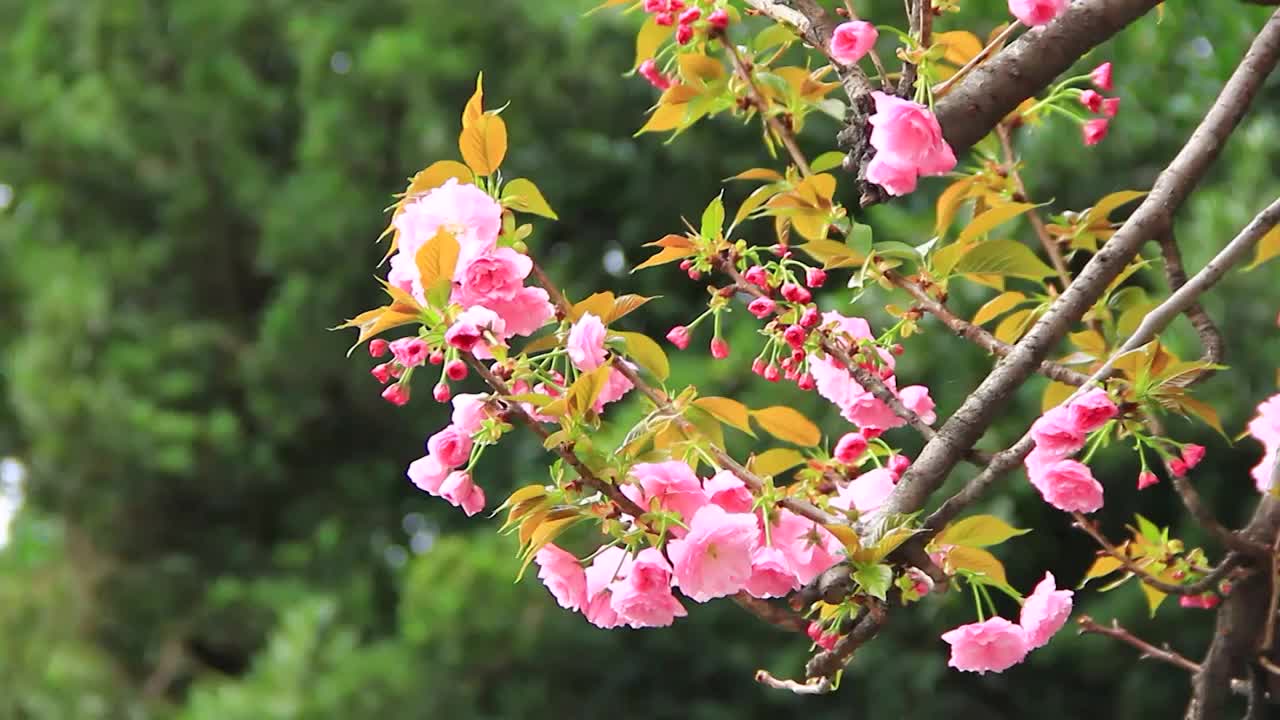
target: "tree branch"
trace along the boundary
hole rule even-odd
[[[1161,649],[1135,636],[1119,625],[1114,618],[1109,626],[1100,625],[1089,616],[1080,616],[1077,620],[1079,627],[1078,634],[1099,634],[1118,640],[1135,648],[1140,651],[1140,657],[1158,660],[1175,666],[1192,673],[1198,673],[1201,669],[1199,664],[1171,650],[1167,645]]]

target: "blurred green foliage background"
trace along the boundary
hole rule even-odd
[[[768,718],[1085,717],[1170,717],[1185,700],[1185,678],[1102,639],[1067,633],[1009,673],[978,678],[948,670],[940,631],[971,616],[963,598],[933,598],[896,617],[885,635],[859,653],[838,695],[804,700],[756,687],[753,670],[798,673],[808,647],[723,603],[690,607],[690,618],[665,631],[600,631],[558,608],[532,576],[515,585],[515,541],[412,489],[401,473],[445,416],[426,396],[400,410],[380,401],[365,358],[344,356],[352,336],[325,330],[378,300],[373,275],[384,208],[408,176],[434,159],[454,157],[459,111],[482,68],[491,105],[511,100],[509,172],[536,179],[563,219],[539,226],[532,242],[576,297],[602,287],[666,296],[629,322],[656,335],[689,316],[702,291],[673,271],[624,272],[645,256],[639,245],[681,227],[740,169],[769,162],[754,127],[720,118],[666,145],[659,136],[630,137],[654,95],[640,79],[620,77],[630,65],[635,18],[605,11],[584,20],[582,0],[496,0],[463,8],[448,0],[312,2],[297,0],[0,0],[0,454],[21,461],[25,501],[0,556],[0,718],[234,720],[349,718]],[[1270,10],[1225,1],[1169,4],[1163,23],[1146,17],[1079,65],[1114,60],[1122,112],[1101,147],[1083,150],[1076,129],[1057,121],[1021,134],[1033,194],[1079,210],[1113,189],[1146,188],[1193,127]],[[1280,190],[1280,88],[1273,80],[1178,222],[1193,270]],[[1227,280],[1205,303],[1228,332],[1230,371],[1202,388],[1233,434],[1274,386],[1280,342],[1275,331],[1277,264]],[[1047,569],[1074,585],[1093,550],[1016,475],[989,500],[988,509],[1036,532],[999,549],[1015,585],[1027,589]],[[733,329],[734,359],[714,364],[703,352],[676,354],[673,384],[697,382],[755,404],[795,404],[839,431],[839,417],[812,397],[750,376],[751,322]],[[910,342],[899,376],[931,385],[945,415],[974,387],[991,360],[930,323],[933,331]],[[1212,615],[1168,606],[1150,620],[1136,587],[1084,599],[1083,610],[1196,655],[1206,646]],[[1170,432],[1211,447],[1196,482],[1228,521],[1242,519],[1255,496],[1245,472],[1258,455],[1248,440],[1235,451],[1205,428],[1174,421]],[[1103,520],[1114,537],[1135,509],[1198,542],[1167,486],[1135,493],[1136,460],[1118,447],[1099,461],[1109,500]],[[537,443],[515,437],[486,459],[480,477],[494,506],[507,489],[544,477]],[[911,198],[867,213],[879,237],[918,243],[928,238],[936,180]],[[987,32],[1007,16],[1001,0],[968,0],[939,26]],[[1014,439],[1039,407],[1034,383],[986,442],[992,449]],[[803,142],[813,155],[831,148],[835,125],[815,120]],[[899,23],[900,1],[858,2],[866,17]],[[953,303],[972,312],[991,291],[957,287]],[[1180,324],[1169,341],[1184,357],[1198,353],[1193,335]],[[871,296],[855,310],[883,324],[885,296]],[[833,308],[845,303],[838,285],[822,299]],[[1164,293],[1158,271],[1138,280]],[[731,207],[747,188],[728,189]]]

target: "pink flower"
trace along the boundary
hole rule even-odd
[[[440,488],[440,496],[451,504],[462,509],[468,517],[473,516],[484,508],[485,498],[483,490],[473,482],[469,473],[455,470],[448,475]]]
[[[1083,127],[1083,135],[1084,145],[1091,146],[1098,144],[1107,134],[1109,122],[1108,118],[1097,118],[1086,121]]]
[[[844,65],[854,65],[873,47],[878,37],[878,32],[873,24],[859,20],[855,20],[842,23],[835,28],[830,43],[830,58]]]
[[[381,384],[385,384],[390,381],[392,374],[392,366],[388,363],[380,363],[370,370],[371,375]]]
[[[769,287],[768,274],[765,268],[759,265],[755,265],[748,268],[744,274],[744,278],[749,282],[767,290]]]
[[[529,336],[544,326],[554,316],[554,308],[545,289],[537,287],[523,287],[509,300],[501,300],[493,299],[486,301],[486,305],[501,318],[504,324],[504,331],[499,337],[504,340],[512,336]]]
[[[1184,461],[1179,458],[1175,458],[1168,460],[1167,466],[1172,475],[1179,478],[1185,477],[1188,471],[1188,468]]]
[[[523,287],[523,282],[532,270],[532,259],[508,247],[500,247],[475,257],[465,266],[460,263],[454,275],[458,284],[452,294],[452,299],[465,307],[477,304],[489,305],[494,302],[511,301]]]
[[[1031,433],[1036,445],[1037,450],[1048,456],[1065,457],[1073,454],[1082,448],[1085,440],[1085,432],[1072,418],[1072,414],[1066,406],[1059,406],[1050,410],[1034,422],[1031,428]]]
[[[1256,416],[1248,423],[1247,428],[1251,436],[1264,445],[1264,456],[1257,466],[1252,469],[1251,474],[1259,491],[1265,493],[1273,486],[1273,471],[1280,455],[1280,393],[1258,404]]]
[[[427,448],[431,456],[435,457],[443,464],[451,468],[460,467],[469,461],[473,443],[471,436],[460,431],[455,426],[448,426],[428,439]]]
[[[827,277],[826,271],[821,268],[811,267],[806,269],[806,275],[805,284],[811,288],[817,288],[821,287],[825,284]]]
[[[1121,100],[1119,97],[1113,97],[1111,98],[1105,98],[1102,102],[1102,112],[1107,117],[1113,117],[1117,114]]]
[[[910,465],[910,460],[907,456],[900,454],[893,454],[889,459],[886,466],[890,473],[895,476],[895,480],[906,472]]]
[[[536,553],[534,559],[539,566],[538,578],[542,581],[561,607],[570,610],[581,610],[586,603],[586,576],[579,562],[573,555],[553,544],[546,544]]]
[[[698,478],[687,464],[679,461],[667,461],[655,463],[640,463],[631,467],[630,476],[639,485],[622,485],[623,492],[640,506],[648,511],[655,499],[660,509],[678,512],[687,525],[701,507],[708,502]]]
[[[403,406],[409,402],[410,396],[408,386],[402,383],[398,383],[387,386],[381,395],[382,398],[396,406]]]
[[[1093,476],[1088,466],[1073,460],[1059,460],[1042,468],[1040,473],[1031,473],[1031,482],[1040,492],[1044,500],[1058,509],[1069,512],[1091,513],[1103,507],[1103,488]]]
[[[893,194],[904,194],[914,188],[915,178],[909,175],[941,175],[954,169],[956,161],[953,151],[943,138],[937,119],[925,106],[877,91],[872,93],[877,112],[868,119],[873,127],[870,142],[877,152],[868,168],[868,179],[881,184],[870,176],[874,174],[886,183],[886,190]]]
[[[730,348],[727,342],[722,338],[717,336],[713,338],[710,344],[710,353],[713,358],[719,360],[727,358],[730,353]]]
[[[1009,0],[1009,11],[1026,26],[1036,26],[1046,24],[1062,13],[1067,7],[1069,0]]]
[[[477,394],[460,394],[452,398],[452,405],[451,424],[461,433],[471,436],[481,429],[483,421],[490,417],[486,404],[485,396]]]
[[[595,370],[605,362],[606,354],[604,343],[606,336],[606,328],[600,318],[591,313],[585,313],[571,328],[566,344],[568,355],[575,367],[584,372]]]
[[[651,58],[643,61],[639,66],[637,70],[641,76],[645,78],[653,87],[659,90],[664,91],[671,87],[671,80],[659,71],[654,60]]]
[[[1001,672],[1021,662],[1029,651],[1027,640],[1021,627],[1001,617],[994,617],[982,622],[964,625],[943,634],[941,638],[951,646],[950,666],[962,671],[977,672],[984,675],[986,671]]]
[[[694,514],[687,535],[668,542],[668,552],[674,563],[676,579],[682,592],[698,603],[733,594],[742,589],[751,576],[752,564],[751,557],[758,535],[757,521],[753,515],[742,513],[729,513],[715,504],[706,504]]]
[[[467,366],[461,359],[456,359],[449,362],[445,365],[444,371],[447,378],[454,381],[462,381],[467,375]],[[447,397],[440,401],[444,402],[448,400]],[[477,352],[483,348],[476,347]]]
[[[773,314],[776,309],[776,304],[772,299],[765,297],[757,297],[748,304],[747,308],[749,312],[759,319],[763,319]]]
[[[1069,403],[1067,409],[1069,421],[1076,431],[1086,434],[1102,427],[1109,421],[1118,415],[1118,408],[1110,399],[1105,391],[1100,389],[1094,389]]]
[[[1143,490],[1158,483],[1159,479],[1155,474],[1149,471],[1144,471],[1139,474],[1137,482],[1137,487],[1139,490]]]
[[[1091,79],[1095,86],[1102,90],[1109,91],[1113,90],[1113,85],[1112,72],[1113,68],[1112,63],[1106,62],[1095,68],[1090,74]]]
[[[666,339],[682,351],[688,347],[690,340],[690,334],[689,329],[685,326],[675,326],[666,334]]]
[[[831,506],[846,510],[855,510],[860,513],[866,513],[874,511],[888,498],[896,485],[897,476],[887,468],[878,468],[856,478],[838,492],[837,496],[830,501]]]
[[[797,324],[787,326],[783,333],[783,338],[785,342],[793,348],[798,350],[803,348],[805,342],[808,334],[805,328]]]
[[[1082,105],[1092,112],[1097,113],[1101,110],[1104,97],[1094,90],[1088,89],[1081,92],[1079,99]]]
[[[1032,594],[1026,598],[1021,609],[1020,624],[1025,634],[1028,649],[1033,650],[1047,644],[1051,637],[1063,627],[1071,612],[1073,593],[1069,590],[1057,590],[1054,577],[1051,573],[1047,573],[1034,589]]]
[[[770,528],[769,536],[772,546],[782,552],[791,571],[801,584],[806,584],[839,561],[837,556],[842,547],[838,540],[828,531],[813,521],[802,517],[788,510],[781,510],[778,514],[776,521]]]
[[[630,570],[631,558],[623,548],[614,546],[604,549],[597,554],[591,566],[585,569],[587,603],[583,611],[588,621],[600,628],[609,629],[626,623],[612,607],[610,587],[615,583],[625,579]]]
[[[810,302],[813,297],[809,290],[798,284],[793,282],[787,282],[782,285],[780,292],[785,300],[796,303],[803,304]]]
[[[930,424],[936,421],[936,406],[926,386],[915,385],[902,388],[898,391],[899,397],[905,406],[917,414],[923,422]]]
[[[441,381],[433,387],[433,397],[437,402],[442,403],[448,402],[451,396],[451,392],[450,388],[445,382]]]
[[[397,339],[388,345],[396,361],[406,368],[414,367],[424,364],[430,352],[430,348],[424,340],[418,337],[411,337]]]
[[[860,433],[847,433],[838,440],[834,453],[835,459],[839,462],[848,465],[852,464],[863,455],[868,446],[867,440]]]
[[[755,499],[742,480],[730,471],[722,470],[703,483],[703,489],[708,501],[731,513],[750,513]]]
[[[440,488],[451,469],[429,454],[412,462],[408,467],[406,474],[413,484],[423,491],[435,496],[440,495]]]
[[[449,179],[446,183],[405,204],[392,222],[398,233],[397,245],[400,253],[410,263],[415,262],[417,251],[441,229],[451,232],[460,246],[458,267],[465,267],[474,258],[493,248],[501,228],[501,205],[473,184],[461,184],[455,179]]]
[[[610,586],[611,598],[610,604],[615,612],[633,628],[654,627],[663,627],[671,625],[676,617],[684,617],[688,614],[671,592],[671,567],[660,551],[653,548],[646,548],[636,555],[624,580],[616,581]]]
[[[727,11],[723,8],[719,8],[712,12],[708,17],[709,24],[714,28],[720,30],[727,28],[730,22],[730,17]]]
[[[633,389],[634,385],[617,367],[611,369],[607,376],[605,385],[597,396],[595,405],[593,409],[598,413],[602,412],[605,406],[620,399]]]
[[[492,310],[483,306],[474,306],[462,312],[446,332],[444,338],[447,343],[465,352],[470,352],[482,343],[487,344],[485,332],[497,339],[503,338],[506,329],[504,321]]]
[[[775,547],[757,546],[751,554],[751,573],[744,588],[752,597],[763,598],[782,597],[802,586],[792,571],[783,553]]]
[[[1188,444],[1182,448],[1181,457],[1182,461],[1188,469],[1193,469],[1203,460],[1206,454],[1206,450],[1203,446],[1196,444]]]

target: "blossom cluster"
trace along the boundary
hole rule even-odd
[[[1023,661],[1029,652],[1045,645],[1064,625],[1072,610],[1073,594],[1070,590],[1058,590],[1052,573],[1047,573],[1023,603],[1018,624],[997,616],[983,621],[958,627],[942,635],[942,639],[952,646],[948,665],[959,670],[983,673],[990,671],[1001,672]]]
[[[1066,404],[1055,407],[1038,419],[1030,428],[1036,447],[1024,460],[1030,482],[1048,503],[1063,511],[1091,513],[1103,506],[1103,487],[1093,476],[1087,465],[1069,458],[1083,448],[1088,434],[1103,427],[1118,415],[1118,408],[1103,389],[1093,389]]]

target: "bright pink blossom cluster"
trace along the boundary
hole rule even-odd
[[[829,54],[832,59],[844,65],[854,65],[871,50],[878,38],[878,32],[875,26],[868,22],[860,20],[853,20],[838,25],[833,32],[830,42]]]
[[[1051,409],[1032,425],[1031,432],[1035,442],[1035,449],[1027,456],[1025,463],[1030,481],[1048,503],[1063,511],[1092,513],[1103,506],[1103,488],[1085,464],[1068,458],[1083,448],[1088,434],[1103,427],[1118,415],[1118,409],[1104,390],[1094,389],[1066,404]]]
[[[872,128],[870,143],[877,152],[867,167],[867,180],[881,186],[891,195],[897,196],[912,192],[916,188],[918,176],[941,175],[954,170],[957,161],[952,149],[942,136],[941,128],[934,114],[925,105],[877,91],[872,93],[877,112],[868,118]]]
[[[1110,122],[1119,111],[1120,97],[1105,97],[1091,88],[1081,91],[1079,98],[1082,105],[1095,114],[1101,113],[1104,117],[1094,118],[1085,121],[1082,132],[1085,145],[1090,146],[1098,144],[1107,134]],[[1109,91],[1113,89],[1112,64],[1108,62],[1100,65],[1090,73],[1091,80],[1098,89]]]
[[[668,461],[633,465],[623,493],[642,508],[680,520],[667,526],[665,546],[661,549],[649,547],[633,552],[614,545],[598,551],[585,570],[575,557],[555,545],[544,546],[535,556],[541,579],[563,608],[582,611],[589,622],[605,629],[624,625],[636,628],[666,626],[686,612],[671,590],[675,588],[697,603],[742,592],[758,598],[782,597],[806,584],[839,561],[842,546],[830,532],[814,522],[784,509],[774,512],[766,527],[765,513],[754,510],[753,497],[741,480],[724,470],[703,481],[684,462]]]
[[[692,7],[682,0],[645,0],[643,6],[644,11],[653,15],[655,23],[660,26],[676,26],[676,40],[678,44],[685,45],[692,41],[698,31],[721,31],[728,27],[731,18],[724,7],[715,7],[704,17],[704,8],[695,3]]]
[[[993,617],[981,622],[964,625],[947,632],[940,637],[951,646],[950,666],[962,671],[979,672],[1001,672],[1023,661],[1029,652],[1045,645],[1064,625],[1072,610],[1073,594],[1070,590],[1058,590],[1052,573],[1047,573],[1023,603],[1019,623],[1015,624],[1001,617]]]
[[[1277,473],[1276,467],[1280,460],[1280,393],[1262,402],[1257,409],[1257,415],[1247,426],[1251,436],[1264,445],[1264,455],[1260,462],[1252,469],[1251,474],[1259,491],[1265,493],[1273,490]]]
[[[480,431],[485,420],[490,417],[484,397],[479,395],[459,394],[453,398],[451,424],[429,438],[426,443],[428,454],[410,464],[407,471],[408,478],[420,489],[432,495],[441,497],[470,516],[477,514],[485,505],[485,495],[482,488],[475,484],[469,471],[474,444],[473,436]]]

